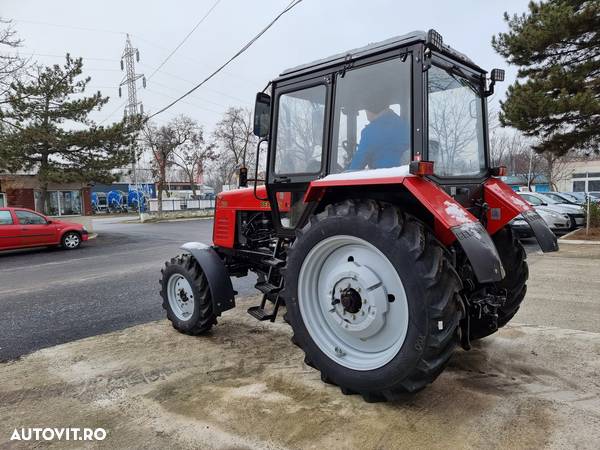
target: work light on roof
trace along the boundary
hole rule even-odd
[[[443,45],[443,40],[442,35],[435,30],[433,29],[428,30],[427,39],[428,45],[436,49],[441,50]]]

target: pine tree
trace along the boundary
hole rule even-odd
[[[598,151],[600,144],[600,0],[549,0],[545,2],[529,2],[528,13],[510,16],[506,12],[504,17],[510,32],[497,34],[492,40],[492,45],[509,63],[519,66],[518,79],[508,90],[506,100],[501,103],[500,122],[506,126],[512,126],[539,140],[534,149],[539,152],[551,152],[557,155],[563,155],[572,150]]]
[[[73,59],[67,54],[64,66],[54,65],[49,67],[35,66],[32,76],[15,80],[11,85],[7,97],[7,101],[0,110],[0,121],[4,124],[0,133],[0,167],[13,172],[22,171],[37,174],[41,186],[42,204],[45,209],[48,201],[47,189],[50,182],[112,182],[117,178],[111,171],[131,162],[131,147],[135,141],[135,130],[138,124],[131,121],[115,123],[106,127],[98,125],[88,117],[92,111],[101,109],[108,101],[108,97],[103,97],[99,91],[86,97],[84,91],[91,78],[82,78],[82,58]]]

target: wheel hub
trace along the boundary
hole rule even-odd
[[[370,268],[354,261],[349,261],[333,268],[329,275],[328,279],[330,287],[329,292],[332,306],[328,308],[328,316],[334,332],[343,339],[357,339],[357,345],[361,346],[361,341],[365,341],[380,332],[386,321],[385,315],[388,309],[387,293],[381,279]]]
[[[345,310],[349,313],[354,314],[358,313],[361,309],[362,305],[362,299],[359,293],[353,288],[350,287],[343,290],[341,296],[341,303]]]
[[[180,288],[178,292],[179,299],[183,302],[187,302],[188,301],[188,297],[186,292],[185,289],[181,288]]]

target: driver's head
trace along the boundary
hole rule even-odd
[[[371,121],[382,112],[388,109],[390,105],[390,102],[385,92],[371,92],[365,99],[364,103],[364,107],[366,112],[367,119]]]

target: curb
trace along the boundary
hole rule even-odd
[[[138,220],[134,221],[127,221],[123,223],[151,224],[155,223],[172,222],[183,222],[188,221],[203,220],[214,219],[213,215],[209,216],[188,217],[182,218],[175,218],[153,219],[149,219],[142,222]]]
[[[600,241],[584,240],[579,240],[565,239],[561,238],[560,240],[559,238],[559,244],[574,244],[593,245],[600,245]]]
[[[596,245],[600,245],[600,241],[598,240],[571,239],[567,239],[568,237],[581,230],[581,228],[578,228],[566,234],[557,240],[561,244],[573,244]]]

